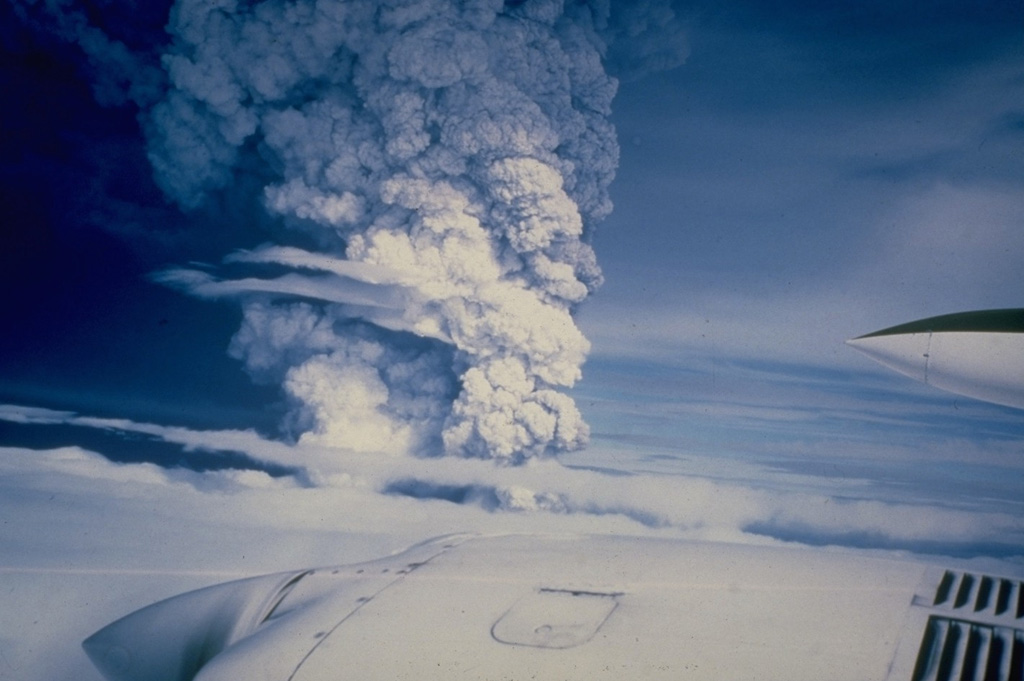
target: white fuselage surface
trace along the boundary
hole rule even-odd
[[[228,583],[163,601],[113,623],[84,642],[88,654],[111,681],[255,681],[544,680],[548,681],[690,679],[869,680],[989,677],[962,675],[965,668],[1014,670],[1024,638],[1024,598],[1019,577],[992,577],[905,561],[869,558],[848,552],[703,543],[630,537],[456,536],[430,541],[391,558],[351,566],[302,571]],[[986,646],[967,643],[981,636]]]

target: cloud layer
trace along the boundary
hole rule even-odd
[[[406,512],[427,522],[424,534],[467,529],[542,531],[662,532],[694,539],[762,543],[777,540],[965,556],[1020,557],[1024,543],[1024,527],[1013,491],[966,499],[941,489],[928,492],[890,464],[882,469],[887,478],[879,480],[870,466],[855,466],[841,458],[780,461],[770,464],[676,452],[659,471],[653,461],[634,460],[627,468],[597,467],[602,458],[614,462],[614,452],[584,458],[594,467],[536,460],[522,467],[494,467],[490,462],[449,458],[440,460],[386,459],[367,451],[348,450],[339,458],[337,449],[309,443],[287,444],[266,439],[251,431],[204,431],[0,404],[0,420],[44,426],[59,424],[106,430],[127,437],[142,434],[195,451],[244,453],[249,460],[290,472],[274,478],[256,467],[202,472],[162,468],[149,464],[116,464],[78,447],[37,453],[9,448],[6,466],[13,472],[28,470],[43,484],[49,475],[125,482],[132,496],[145,493],[131,485],[189,488],[203,495],[276,506],[288,498],[336,531],[387,533],[414,538],[409,521],[394,516]],[[928,478],[928,463],[914,462],[912,475]],[[262,511],[257,526],[270,522]],[[830,470],[822,476],[815,463]]]

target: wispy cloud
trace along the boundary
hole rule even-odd
[[[940,553],[967,554],[981,546],[998,547],[1000,557],[1024,552],[1024,528],[1019,501],[965,504],[954,498],[918,497],[896,486],[881,489],[864,468],[846,477],[793,466],[772,468],[761,462],[736,463],[730,470],[720,462],[701,470],[702,456],[687,468],[685,456],[659,471],[642,472],[643,463],[606,471],[548,460],[521,467],[498,466],[490,462],[452,458],[430,459],[375,456],[332,448],[269,441],[251,432],[190,430],[7,406],[0,413],[0,418],[45,424],[61,421],[79,426],[141,433],[211,451],[222,449],[242,451],[253,459],[303,470],[290,478],[272,478],[261,471],[171,471],[148,464],[118,464],[76,448],[38,452],[9,449],[4,463],[10,473],[31,474],[44,481],[47,475],[161,486],[185,485],[198,494],[234,495],[243,493],[255,503],[262,493],[280,501],[281,494],[293,499],[298,507],[322,515],[325,495],[341,508],[362,507],[353,519],[330,512],[337,531],[387,531],[390,527],[373,522],[365,525],[367,514],[394,522],[398,507],[414,514],[440,512],[444,522],[492,529],[506,525],[534,530],[593,528],[597,518],[636,532],[664,532],[677,536],[758,543],[770,538],[906,550],[927,546]]]

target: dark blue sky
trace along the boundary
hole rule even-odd
[[[7,330],[0,339],[0,392],[5,400],[208,425],[258,420],[273,391],[259,391],[223,352],[241,317],[235,307],[202,304],[148,281],[147,275],[168,263],[194,259],[217,260],[235,246],[260,243],[260,232],[237,226],[262,220],[256,211],[235,206],[212,206],[198,214],[185,215],[171,205],[154,183],[135,106],[99,106],[93,97],[92,75],[79,49],[53,36],[47,23],[31,28],[20,23],[7,2],[2,6],[3,45],[0,66],[5,91],[19,94],[17,104],[5,107],[0,117],[0,197],[6,217],[0,250],[0,310]],[[124,40],[133,36],[140,47],[162,39],[167,10],[147,2],[147,13],[123,3],[107,3],[94,7],[96,20]]]

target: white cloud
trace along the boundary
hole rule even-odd
[[[8,548],[0,560],[0,574],[12,590],[0,618],[2,662],[14,679],[99,680],[78,646],[84,637],[126,612],[164,596],[241,576],[367,559],[394,551],[428,537],[452,532],[577,533],[648,535],[772,545],[782,540],[841,545],[1007,557],[1024,544],[1024,522],[1018,500],[972,504],[887,490],[868,478],[826,476],[678,452],[657,471],[625,452],[598,450],[576,455],[574,463],[600,466],[603,460],[622,471],[616,474],[566,466],[549,459],[511,468],[478,459],[387,457],[305,443],[287,445],[244,431],[201,431],[4,404],[0,419],[43,428],[59,424],[148,435],[203,451],[240,450],[256,460],[306,468],[307,473],[277,479],[257,471],[198,472],[143,464],[118,464],[78,447],[43,450],[0,448],[0,519],[0,544]]]
[[[488,527],[500,526],[506,513],[529,512],[537,516],[529,521],[537,532],[552,523],[557,527],[593,527],[593,519],[607,516],[637,531],[656,529],[687,537],[761,541],[746,531],[749,526],[800,527],[802,532],[832,537],[861,534],[882,537],[896,545],[927,541],[943,547],[966,543],[1020,544],[1024,535],[1024,521],[995,504],[991,508],[935,497],[928,500],[902,501],[898,488],[882,495],[868,480],[830,478],[753,466],[741,474],[714,475],[693,469],[687,474],[633,473],[617,475],[564,466],[556,461],[535,461],[523,467],[502,467],[486,461],[386,457],[306,443],[288,445],[251,434],[228,431],[198,431],[36,410],[29,418],[45,424],[57,420],[76,425],[145,433],[203,450],[240,450],[255,459],[305,469],[302,486],[287,478],[274,480],[262,473],[166,471],[150,464],[113,464],[98,455],[71,448],[35,454],[13,449],[5,465],[9,473],[30,471],[39,480],[50,474],[142,486],[189,487],[197,493],[238,495],[255,500],[261,494],[312,500],[326,495],[334,499],[334,507],[361,504],[370,513],[388,517],[397,506],[408,507],[410,498],[443,511],[446,522],[460,518],[449,489],[472,491],[487,510],[503,511],[488,518]],[[337,516],[338,530],[358,531],[352,519]],[[388,526],[371,523],[361,529],[385,532]],[[464,522],[475,523],[481,518],[470,508]],[[21,417],[29,411],[7,408]],[[311,508],[324,514],[317,500]]]

